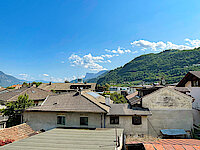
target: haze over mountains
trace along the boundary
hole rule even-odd
[[[0,86],[5,87],[7,87],[11,85],[16,84],[22,83],[22,81],[10,75],[8,75],[4,73],[1,71],[0,72]]]

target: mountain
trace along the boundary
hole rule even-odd
[[[5,87],[6,87],[10,86],[14,84],[18,84],[22,83],[22,81],[10,75],[8,75],[4,73],[1,71],[0,72],[0,86]]]
[[[107,70],[104,70],[100,71],[96,73],[86,73],[85,77],[83,79],[84,83],[85,82],[93,83],[91,79],[96,79],[101,76],[101,75],[106,73],[109,71]],[[77,80],[78,79],[76,79],[69,82],[74,83],[75,82],[76,84]],[[94,80],[96,81],[98,80]]]
[[[166,50],[162,52],[158,53],[153,53],[142,55],[133,59],[133,60],[123,66],[120,67],[110,71],[100,78],[97,81],[98,84],[113,83],[133,82],[140,81],[151,82],[160,81],[161,78],[164,77],[167,83],[175,83],[180,81],[188,71],[200,71],[200,48],[196,48],[192,50]]]
[[[96,78],[102,74],[108,71],[106,70],[102,70],[102,71],[97,72],[99,73],[86,73],[86,75],[84,79],[84,80],[93,79],[91,78]]]

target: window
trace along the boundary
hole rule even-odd
[[[119,116],[110,116],[110,124],[119,124]]]
[[[199,83],[197,79],[196,81],[192,81],[192,87],[199,87]]]
[[[80,125],[88,125],[88,117],[80,117]]]
[[[141,116],[133,116],[132,119],[132,124],[134,125],[138,125],[142,124],[142,121]]]
[[[65,116],[57,116],[57,124],[60,125],[65,125]]]

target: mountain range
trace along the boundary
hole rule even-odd
[[[86,73],[86,77],[82,79],[86,82],[90,83],[95,82],[102,85],[106,83],[119,83],[130,82],[134,83],[145,82],[149,82],[151,83],[159,81],[163,78],[165,79],[167,83],[175,83],[179,82],[188,71],[200,71],[200,48],[196,48],[192,50],[166,50],[162,52],[158,53],[152,53],[139,56],[135,58],[123,66],[117,68],[113,70],[108,71],[104,70],[97,73]],[[15,84],[23,83],[23,81],[16,78],[10,75],[8,75],[0,71],[0,86],[5,87]],[[70,82],[78,82],[74,80]]]
[[[108,72],[103,76],[99,78],[97,78],[97,83],[102,85],[106,83],[110,83],[139,82],[155,82],[160,81],[162,77],[163,78],[165,79],[167,83],[175,83],[179,82],[188,71],[199,71],[200,69],[200,48],[196,48],[192,50],[166,50],[162,52],[158,53],[153,53],[142,55],[138,57],[135,58],[123,66],[117,68]]]
[[[84,82],[93,83],[97,81],[97,79],[109,71],[107,70],[103,70],[101,71],[100,71],[96,73],[86,73],[85,77],[83,79]],[[69,81],[72,83],[77,83],[78,82],[76,78],[75,80]]]
[[[4,73],[1,71],[0,72],[0,86],[5,87],[7,87],[14,84],[19,84],[23,82],[23,81],[16,78],[10,75],[8,75]]]

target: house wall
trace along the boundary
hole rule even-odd
[[[192,113],[193,111],[193,124],[197,125],[198,127],[200,124],[200,111],[195,109],[193,109]]]
[[[132,116],[119,116],[119,124],[110,124],[110,116],[107,116],[106,119],[106,128],[122,128],[124,129],[124,133],[127,135],[143,134],[147,134],[147,116],[142,116],[142,124],[140,125],[133,125],[132,122]]]
[[[191,91],[190,90],[190,95],[195,98],[195,100],[192,105],[193,107],[194,108],[200,110],[200,87],[192,87],[191,82],[192,81],[188,81],[185,85],[185,87],[188,87]]]
[[[64,115],[66,119],[66,121],[65,119],[66,125],[62,125],[62,128],[63,127],[85,127],[80,125],[80,116],[88,116],[88,126],[85,126],[86,127],[93,128],[101,128],[101,114],[99,113],[66,113],[48,112],[24,112],[23,116],[24,122],[31,126],[34,129],[32,130],[38,131],[42,129],[46,130],[53,129],[53,128],[61,126],[61,125],[57,125],[57,115]],[[103,114],[102,117],[102,125],[104,125],[103,118]]]
[[[153,115],[148,118],[148,123],[149,133],[154,136],[160,135],[160,130],[163,129],[180,129],[191,130],[193,126],[192,104],[192,98],[184,94],[174,90],[175,89],[167,88],[162,88],[144,97],[143,96],[142,103],[143,107],[148,108],[149,108]]]
[[[161,135],[160,130],[163,129],[186,129],[184,130],[189,131],[192,129],[193,125],[193,121],[192,110],[151,110],[152,114],[152,116],[149,116],[148,119],[148,126],[149,134],[156,137],[160,135]]]

